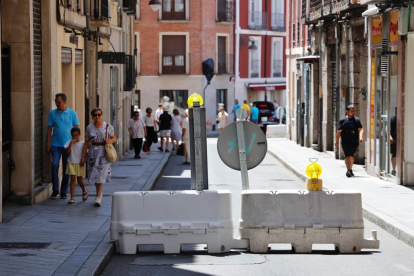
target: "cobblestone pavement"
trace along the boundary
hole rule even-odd
[[[0,275],[91,275],[98,274],[102,271],[105,261],[109,259],[114,250],[113,245],[109,238],[109,230],[111,210],[111,195],[117,191],[140,190],[149,190],[161,173],[171,154],[157,151],[154,144],[153,153],[149,155],[142,153],[142,159],[133,159],[133,151],[129,152],[123,161],[118,161],[113,165],[111,182],[104,185],[102,206],[98,208],[93,205],[96,194],[94,186],[85,181],[89,194],[87,202],[82,201],[82,192],[79,186],[76,187],[75,198],[75,204],[67,205],[68,199],[49,199],[41,203],[30,206],[23,206],[5,201],[3,208],[5,222],[0,224]]]

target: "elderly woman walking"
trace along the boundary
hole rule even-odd
[[[141,119],[137,110],[133,114],[133,118],[129,120],[128,130],[133,143],[135,154],[134,158],[137,159],[141,159],[140,153],[142,148],[142,146],[143,138],[147,136],[147,131],[144,120]]]
[[[88,165],[87,170],[90,184],[95,184],[96,190],[95,206],[100,207],[102,200],[102,192],[103,184],[110,181],[111,173],[111,163],[106,159],[105,152],[105,144],[111,144],[115,142],[116,138],[114,134],[114,127],[103,121],[103,114],[101,108],[96,108],[90,111],[94,122],[86,127],[85,140],[82,157],[81,166],[88,160]],[[86,152],[88,148],[88,157],[86,160]]]

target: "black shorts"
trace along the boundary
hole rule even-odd
[[[345,158],[348,157],[354,157],[358,149],[358,144],[346,144],[342,143],[342,148],[344,152],[345,156]]]

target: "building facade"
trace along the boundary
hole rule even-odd
[[[286,58],[285,54],[286,36],[286,27],[285,18],[286,6],[285,0],[240,0],[237,9],[237,15],[235,36],[236,44],[235,52],[236,52],[235,98],[242,102],[246,99],[250,104],[256,101],[268,101],[272,102],[277,101],[280,106],[286,107]],[[255,46],[257,50],[251,50]]]
[[[51,179],[51,158],[46,152],[47,121],[49,112],[56,107],[54,101],[56,93],[65,93],[67,97],[67,106],[77,112],[82,130],[91,122],[90,111],[97,106],[112,106],[109,90],[112,81],[109,76],[110,64],[103,64],[99,59],[99,52],[108,52],[110,47],[111,26],[119,30],[120,52],[133,55],[133,31],[135,17],[128,8],[124,8],[123,1],[115,1],[101,0],[97,1],[83,0],[51,1],[47,0],[25,0],[21,1],[0,1],[2,61],[3,68],[1,72],[2,122],[0,140],[3,145],[1,156],[0,198],[14,201],[25,204],[33,204],[48,198],[52,192]],[[116,136],[120,137],[118,150],[121,157],[129,148],[129,138],[122,129],[130,115],[131,109],[131,93],[133,86],[126,90],[122,90],[123,72],[126,66],[125,62],[118,65],[119,79],[115,93],[122,104],[118,106],[115,119],[110,118],[110,112],[105,112],[105,119],[120,128]],[[1,218],[1,203],[0,205],[0,222]]]
[[[234,1],[217,0],[206,1],[198,0],[163,0],[160,9],[154,13],[146,1],[140,1],[139,10],[140,18],[135,24],[135,31],[137,59],[137,85],[135,93],[135,103],[143,112],[149,106],[155,111],[159,103],[168,97],[170,104],[170,109],[177,108],[182,115],[187,106],[187,97],[194,93],[202,94],[207,84],[207,80],[202,73],[202,62],[210,58],[214,60],[215,66],[215,75],[210,84],[206,89],[204,102],[207,109],[206,118],[215,122],[218,111],[218,104],[223,104],[226,110],[230,109],[234,100],[234,85],[232,81],[233,72],[234,44]]]

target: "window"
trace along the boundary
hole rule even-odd
[[[163,0],[162,3],[162,20],[185,20],[185,0]]]
[[[186,109],[187,109],[188,90],[161,90],[160,93],[160,102],[161,102],[165,101],[165,97],[168,97],[170,110],[172,110],[175,108],[179,110],[180,114],[184,114],[185,110]]]
[[[220,106],[219,104],[222,104],[227,113],[229,112],[227,104],[227,89],[217,89],[216,92],[216,114],[218,114]]]
[[[185,63],[186,65],[186,36],[170,36],[166,35],[162,37],[162,74],[186,74],[186,68]]]
[[[285,31],[284,14],[284,1],[282,0],[272,0],[272,20],[271,27],[273,31]]]
[[[272,54],[272,77],[282,77],[283,61],[283,49],[282,45],[283,41],[282,38],[273,38],[272,49],[273,47]]]
[[[250,0],[249,11],[249,19],[248,28],[251,29],[267,29],[267,12],[262,12],[262,0]]]
[[[225,0],[217,0],[217,22],[233,22],[234,20],[234,3],[233,1]]]
[[[219,36],[217,41],[218,43],[217,47],[218,51],[217,56],[217,69],[218,69],[217,73],[219,74],[223,74],[228,73],[228,64],[229,66],[228,59],[229,59],[226,49],[227,49],[226,44],[226,37],[222,36]]]
[[[250,37],[250,39],[254,39],[255,43],[256,47],[257,45],[257,50],[254,52],[253,53],[249,52],[249,77],[252,78],[260,78],[260,72],[261,58],[260,60],[261,54],[261,41],[259,37]]]

